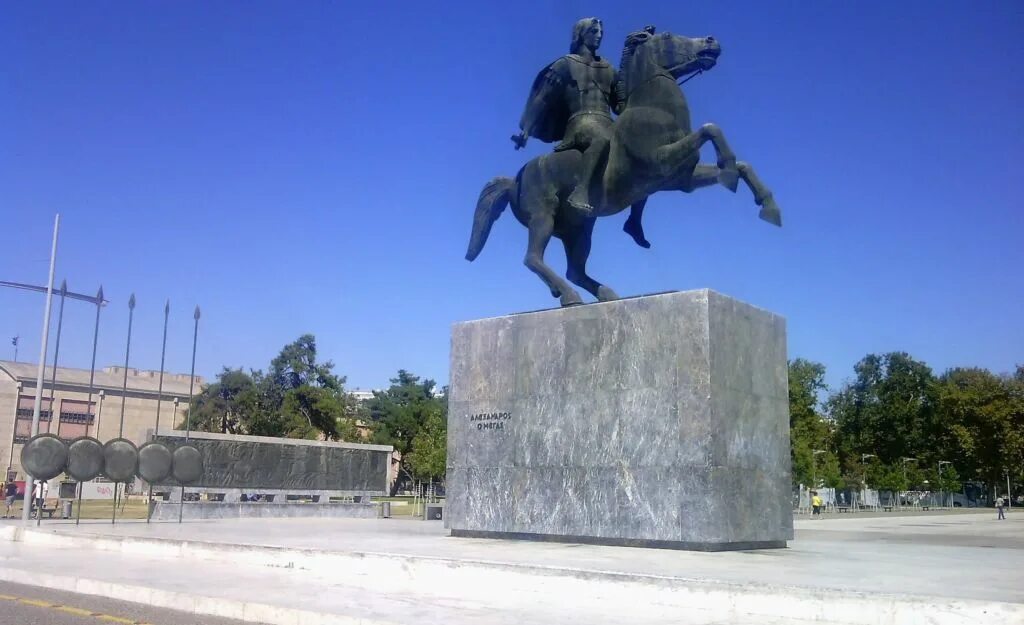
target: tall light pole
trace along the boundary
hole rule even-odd
[[[903,473],[903,477],[904,493],[909,490],[907,482],[906,465],[908,461],[917,461],[917,458],[913,457],[903,457],[901,458]]]
[[[874,454],[861,453],[861,461],[863,469],[862,472],[862,483],[863,497],[866,504],[867,496],[866,469],[867,471],[866,460],[869,458],[874,458],[878,457]]]
[[[55,218],[48,280],[42,330],[41,348],[39,357],[30,437],[38,435],[42,396],[44,372],[50,321],[50,313],[53,291],[53,283],[58,241],[60,218],[59,213]],[[25,498],[30,500],[34,495],[34,478],[28,474],[25,484]],[[32,505],[23,505],[22,518],[24,523],[28,524]]]
[[[820,454],[826,453],[826,450],[812,450],[812,488],[817,488],[816,471],[816,456]]]
[[[941,473],[942,467],[945,464],[952,464],[951,461],[938,460],[938,487],[940,491],[940,497],[942,501],[942,506],[945,507],[944,491]],[[952,507],[952,504],[949,506]]]

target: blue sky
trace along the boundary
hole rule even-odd
[[[510,145],[529,86],[539,68],[566,52],[575,19],[594,14],[606,22],[605,52],[616,64],[624,35],[647,24],[691,36],[714,35],[724,50],[716,69],[685,84],[694,122],[718,122],[738,155],[753,164],[784,210],[782,230],[761,222],[749,193],[712,188],[693,195],[665,194],[652,198],[645,216],[653,250],[637,248],[620,230],[625,214],[598,222],[590,272],[625,295],[709,287],[787,317],[790,355],[822,361],[833,385],[850,376],[854,362],[869,352],[905,350],[936,368],[971,364],[1005,372],[1024,359],[1024,239],[1022,153],[1024,146],[1024,4],[1017,2],[702,3],[632,2],[459,2],[435,3],[275,2],[7,3],[0,26],[0,280],[44,283],[54,212],[64,216],[57,273],[74,290],[92,292],[102,283],[112,303],[104,312],[99,363],[122,363],[129,293],[138,295],[131,366],[158,367],[163,301],[173,302],[168,368],[188,371],[193,305],[203,306],[198,371],[208,377],[224,366],[264,367],[283,344],[308,331],[353,387],[381,387],[400,367],[446,382],[452,322],[557,305],[540,282],[521,265],[527,232],[506,213],[476,263],[463,260],[477,193],[490,177],[514,174],[526,159],[551,148],[536,141],[519,153]],[[42,298],[0,288],[0,358],[10,359],[9,336],[22,335],[21,360],[38,358]],[[92,312],[87,305],[68,305],[61,354],[64,365],[88,367]],[[560,271],[565,267],[560,249],[552,245],[548,259]]]

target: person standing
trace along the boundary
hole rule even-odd
[[[45,499],[48,493],[48,482],[41,480],[37,480],[34,485],[33,500],[36,514],[41,516],[44,505]]]
[[[996,506],[998,513],[997,520],[1005,520],[1005,516],[1004,507],[1005,503],[1003,497],[998,497],[996,501]]]
[[[12,511],[17,495],[17,483],[12,479],[7,482],[4,487],[5,504],[6,506],[4,516],[3,518],[7,519],[13,514]]]
[[[816,491],[811,491],[812,496],[811,500],[812,506],[812,516],[820,516],[821,510],[823,504],[822,500]]]

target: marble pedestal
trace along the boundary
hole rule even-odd
[[[446,523],[454,536],[501,537],[706,550],[784,547],[792,532],[786,341],[784,319],[710,290],[696,290],[458,323],[453,327],[449,401]]]

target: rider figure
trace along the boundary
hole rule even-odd
[[[568,203],[588,216],[593,213],[590,191],[600,170],[601,161],[606,157],[611,138],[612,118],[609,109],[619,112],[620,104],[616,89],[617,74],[614,68],[597,54],[603,35],[603,24],[598,18],[583,18],[575,24],[569,53],[546,67],[535,80],[520,124],[521,133],[512,138],[518,149],[523,147],[530,135],[546,142],[560,141],[554,151],[576,149],[583,152],[581,172],[578,182],[568,199]]]

